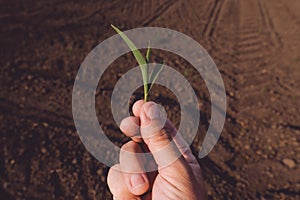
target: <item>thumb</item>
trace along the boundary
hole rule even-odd
[[[172,193],[175,197],[184,197],[190,199],[197,199],[198,192],[197,185],[198,187],[196,176],[200,176],[198,174],[194,174],[193,170],[197,168],[196,165],[191,158],[191,154],[190,150],[185,150],[189,147],[180,136],[175,128],[169,120],[168,122],[162,113],[162,108],[153,102],[147,102],[141,105],[141,103],[135,106],[134,112],[136,116],[140,117],[140,128],[142,137],[147,146],[154,158],[158,166],[158,174],[155,181],[157,184],[153,186],[153,191],[156,190],[162,186]],[[189,158],[186,160],[180,152],[180,149],[183,154],[190,154],[185,158]],[[193,169],[190,165],[196,166]],[[155,199],[156,195],[152,197]],[[200,171],[200,167],[198,166]]]
[[[166,118],[163,112],[162,107],[157,104],[153,102],[147,102],[142,105],[139,115],[140,116],[141,130],[141,134],[145,143],[146,143],[156,162],[159,168],[162,168],[172,163],[181,157],[180,151],[177,147],[173,139],[176,135],[176,131],[173,127],[169,127],[166,122]]]

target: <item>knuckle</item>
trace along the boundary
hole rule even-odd
[[[128,142],[122,145],[120,153],[121,156],[127,154],[128,152],[133,153],[140,153],[142,152],[141,148],[138,143],[135,142],[131,140],[131,141]]]
[[[124,152],[133,152],[134,150],[135,142],[131,141],[128,142],[122,145],[121,149],[121,153]]]
[[[159,131],[155,134],[154,135],[153,137],[149,138],[150,139],[150,143],[154,146],[164,146],[168,144],[172,139],[171,135],[169,134],[169,130],[165,127]]]

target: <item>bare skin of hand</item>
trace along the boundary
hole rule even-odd
[[[134,116],[126,118],[121,122],[120,128],[123,133],[133,139],[122,146],[120,154],[120,163],[112,167],[108,174],[108,183],[110,190],[113,195],[115,200],[131,200],[135,199],[150,200],[203,200],[207,199],[200,167],[200,166],[186,143],[177,132],[175,128],[171,122],[162,118],[161,112],[157,104],[153,102],[145,102],[141,100],[135,103],[133,107]],[[142,153],[146,151],[152,153],[153,157],[153,162],[146,161],[137,157],[132,156],[128,157],[128,152],[135,153]],[[158,170],[150,172],[144,169],[148,166],[157,166]],[[169,144],[170,147],[162,152],[158,152]],[[165,160],[174,160],[166,165]],[[178,152],[182,155],[177,156],[176,152]],[[158,125],[163,123],[163,126]]]

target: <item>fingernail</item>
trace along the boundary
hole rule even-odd
[[[132,174],[131,177],[131,182],[133,189],[137,188],[145,184],[146,182],[144,178],[141,174]]]
[[[161,115],[160,110],[158,105],[152,105],[146,112],[147,115],[151,120],[156,119],[160,119],[161,117]]]

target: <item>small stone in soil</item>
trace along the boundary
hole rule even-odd
[[[284,165],[285,165],[289,168],[294,168],[296,165],[294,161],[294,160],[288,158],[284,158],[282,161]]]

